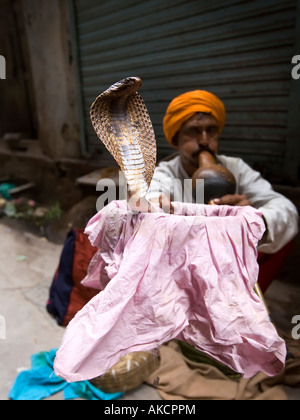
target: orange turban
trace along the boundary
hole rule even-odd
[[[210,92],[199,90],[188,92],[175,98],[169,105],[163,122],[164,130],[167,141],[171,144],[174,136],[181,128],[184,122],[190,119],[195,113],[199,112],[208,113],[215,117],[219,125],[219,133],[221,133],[225,124],[226,116],[225,106],[219,98]]]

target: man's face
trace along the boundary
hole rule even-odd
[[[192,176],[196,169],[198,169],[198,158],[200,151],[207,150],[217,155],[219,142],[219,128],[217,120],[211,114],[198,113],[183,124],[181,128],[174,138],[174,144],[177,148],[180,154],[182,164],[187,173]]]

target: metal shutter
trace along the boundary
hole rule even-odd
[[[279,179],[279,174],[285,163],[288,144],[288,124],[290,112],[291,74],[291,57],[296,54],[294,49],[296,32],[297,0],[259,0],[255,1],[219,0],[214,2],[173,0],[111,0],[107,1],[89,0],[72,0],[76,25],[86,148],[91,152],[100,149],[106,153],[93,131],[88,115],[89,107],[96,97],[113,83],[127,76],[139,76],[145,81],[140,92],[147,105],[156,133],[159,159],[173,152],[163,137],[162,120],[169,102],[177,95],[189,90],[204,89],[213,92],[224,101],[227,111],[227,123],[220,142],[220,153],[241,157],[268,177]]]

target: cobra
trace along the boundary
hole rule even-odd
[[[129,202],[138,204],[132,206],[133,210],[144,211],[148,211],[147,207],[150,205],[145,198],[152,179],[156,164],[156,155],[157,151],[155,135],[152,123],[144,101],[137,91],[139,90],[142,84],[142,80],[138,77],[128,77],[114,84],[97,97],[90,110],[91,121],[94,129],[98,137],[112,155],[118,164],[126,179]]]

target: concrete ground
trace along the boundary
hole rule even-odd
[[[7,400],[9,392],[19,372],[30,367],[30,358],[32,354],[59,347],[64,331],[48,314],[45,309],[52,277],[56,269],[62,248],[62,244],[56,244],[29,231],[21,224],[4,221],[0,218],[0,357],[1,363],[0,386],[0,400]],[[275,321],[288,331],[292,329],[291,320],[293,315],[300,311],[300,284],[286,284],[281,281],[276,281],[269,290],[267,297],[270,307],[277,313]],[[123,399],[130,400],[160,400],[159,394],[153,389],[145,384],[137,389],[126,394]],[[300,389],[288,389],[289,399],[300,400]],[[49,398],[53,400],[63,399],[62,392]],[[6,325],[6,339],[4,339],[3,320]]]
[[[56,244],[25,230],[23,224],[11,222],[7,224],[0,221],[0,350],[1,369],[0,378],[0,400],[7,400],[9,392],[19,372],[30,368],[30,355],[43,351],[48,351],[59,346],[65,330],[57,324],[47,312],[45,308],[49,293],[49,288],[61,254],[62,245]],[[126,394],[123,399],[140,400],[161,400],[155,389],[146,385],[143,385],[137,389]],[[49,399],[54,400],[63,400],[63,394],[59,393]],[[6,339],[3,338],[3,319],[5,319],[6,329]]]

